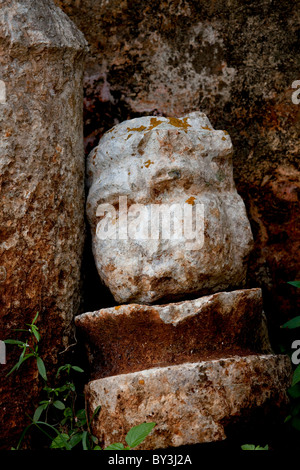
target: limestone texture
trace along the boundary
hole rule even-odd
[[[50,1],[27,0],[1,1],[0,3],[0,77],[2,85],[0,108],[0,166],[1,220],[0,243],[0,339],[22,337],[22,333],[15,333],[14,328],[24,328],[39,311],[38,325],[41,334],[40,353],[44,359],[50,376],[61,352],[73,341],[72,320],[80,305],[80,275],[84,233],[84,159],[82,121],[83,96],[82,91],[83,62],[86,46],[83,35],[65,14]],[[18,359],[20,351],[17,347],[7,346],[7,365],[1,367],[0,400],[1,404],[0,447],[15,445],[27,417],[35,409],[39,384],[38,375],[34,362],[27,361],[18,372],[4,377]]]
[[[93,149],[103,134],[117,123],[143,115],[169,116],[178,117],[192,111],[200,110],[208,115],[214,128],[227,130],[231,136],[234,150],[233,159],[234,177],[238,191],[244,200],[254,236],[255,245],[249,272],[249,285],[263,287],[266,312],[274,340],[283,321],[299,314],[300,290],[288,285],[287,281],[299,278],[299,164],[300,106],[292,102],[293,82],[299,79],[299,8],[297,3],[284,0],[242,2],[235,0],[217,0],[213,2],[200,2],[196,0],[154,0],[150,3],[145,0],[130,2],[123,0],[81,0],[75,3],[68,0],[55,0],[85,34],[90,46],[84,81],[85,142],[87,154]],[[92,302],[92,296],[102,288],[90,277],[89,301],[96,307],[87,307],[86,311],[98,307],[97,300]]]
[[[125,121],[111,129],[102,137],[98,146],[90,154],[87,166],[89,192],[87,200],[87,213],[92,233],[93,251],[99,276],[109,288],[117,302],[153,303],[159,300],[169,301],[191,294],[201,295],[231,288],[243,287],[246,279],[246,267],[253,240],[250,226],[243,201],[236,191],[232,174],[232,144],[227,132],[213,129],[208,119],[203,113],[195,112],[180,118],[166,118],[146,117]],[[162,214],[154,211],[162,210],[169,211]],[[172,207],[177,209],[173,218]],[[108,205],[112,208],[105,212]]]
[[[222,440],[226,438],[226,423],[245,416],[249,410],[261,409],[273,413],[288,402],[286,388],[290,385],[292,372],[289,357],[280,355],[252,355],[245,357],[235,357],[224,359],[183,364],[109,377],[89,382],[86,388],[91,414],[99,404],[101,406],[100,413],[94,421],[93,432],[104,446],[117,442],[125,442],[126,434],[132,426],[145,422],[155,422],[156,426],[138,449],[147,450]]]
[[[87,313],[77,316],[75,320],[76,326],[84,336],[87,348],[92,379],[133,372],[154,367],[178,364],[238,355],[244,356],[253,353],[270,353],[271,349],[262,312],[262,298],[260,288],[219,293],[189,301],[151,306],[132,304],[103,309],[96,312]]]

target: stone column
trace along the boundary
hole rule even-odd
[[[41,347],[48,370],[57,362],[59,353],[69,345],[72,332],[72,319],[78,311],[80,300],[79,286],[84,233],[84,164],[82,118],[82,75],[86,43],[82,34],[66,15],[49,0],[1,0],[0,5],[0,155],[1,171],[0,175],[1,207],[0,258],[0,339],[15,337],[14,328],[21,328],[39,312],[38,325],[42,336]],[[4,447],[23,428],[25,411],[30,412],[38,389],[36,368],[23,366],[18,374],[11,375],[8,379],[3,378],[16,359],[8,347],[7,367],[1,366],[1,443]]]
[[[274,411],[287,401],[286,389],[291,380],[291,367],[288,357],[274,355],[271,350],[262,307],[261,289],[245,289],[247,262],[253,240],[244,204],[235,187],[232,174],[232,143],[227,131],[215,130],[204,113],[194,112],[181,118],[145,117],[123,122],[106,133],[88,158],[88,187],[87,212],[92,232],[94,257],[100,277],[121,305],[83,314],[76,318],[76,323],[85,335],[92,371],[91,382],[85,387],[91,412],[100,404],[100,413],[94,424],[94,432],[104,446],[123,441],[130,428],[145,421],[153,421],[158,424],[140,448],[152,449],[214,441],[226,438],[225,423],[266,407]]]

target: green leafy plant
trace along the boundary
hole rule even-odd
[[[27,360],[33,357],[36,359],[37,366],[39,373],[44,380],[47,381],[47,376],[45,367],[44,363],[42,359],[39,355],[38,348],[38,342],[40,341],[40,337],[39,330],[35,323],[36,323],[39,313],[37,313],[33,319],[32,323],[26,325],[29,329],[15,329],[14,331],[24,332],[29,333],[29,341],[23,341],[12,339],[8,339],[3,342],[7,344],[17,345],[22,351],[19,358],[18,362],[15,364],[7,375],[7,376],[11,374],[14,370],[18,370],[21,365]]]
[[[300,363],[295,369],[293,373],[292,382],[291,387],[288,389],[288,393],[291,398],[291,405],[290,414],[286,417],[285,422],[291,424],[294,429],[300,431]],[[296,316],[282,325],[281,328],[285,328],[293,330],[300,327],[300,316]],[[291,285],[297,288],[300,288],[300,280],[287,282]]]
[[[28,329],[18,329],[13,331],[26,333],[28,337],[25,341],[10,339],[4,340],[6,344],[14,345],[21,349],[21,353],[17,362],[9,372],[7,376],[19,369],[22,364],[30,358],[36,361],[38,371],[44,382],[43,392],[44,396],[36,409],[32,418],[28,416],[30,423],[23,431],[14,450],[21,449],[25,436],[33,427],[37,429],[47,437],[48,446],[52,449],[70,450],[80,447],[84,450],[102,450],[96,437],[91,433],[91,425],[100,410],[100,405],[96,408],[90,420],[88,416],[86,402],[83,409],[78,404],[78,395],[72,375],[85,372],[80,367],[68,364],[59,367],[55,376],[56,381],[55,386],[49,386],[46,369],[39,352],[40,333],[36,324],[38,317],[38,312],[32,322],[26,325]],[[112,444],[104,450],[130,450],[142,443],[157,423],[141,423],[141,424],[132,428],[125,437],[127,447],[120,443]]]
[[[128,445],[126,448],[122,443],[117,443],[109,445],[105,450],[130,450],[136,447],[143,442],[148,435],[157,423],[151,422],[149,423],[143,423],[134,427],[130,429],[125,438],[125,440]]]

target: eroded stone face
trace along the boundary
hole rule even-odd
[[[92,151],[88,160],[88,177],[89,193],[87,203],[87,212],[92,231],[94,256],[100,277],[110,289],[117,302],[151,303],[160,299],[171,300],[189,294],[206,294],[244,285],[247,258],[251,248],[252,236],[243,201],[236,191],[232,175],[232,146],[230,138],[226,131],[214,130],[206,116],[198,111],[181,118],[167,118],[145,117],[123,122],[106,133],[102,138],[97,148]],[[172,207],[175,212],[173,223],[169,224],[168,213],[172,221]],[[166,210],[161,217],[154,214],[159,210]],[[108,215],[103,210],[109,210]]]
[[[94,422],[93,432],[104,446],[117,442],[125,442],[125,436],[131,427],[144,422],[155,422],[156,426],[149,436],[138,448],[148,450],[221,440],[226,438],[224,426],[232,420],[236,421],[258,408],[278,415],[278,411],[288,402],[286,388],[290,385],[292,373],[290,361],[287,356],[263,355],[252,355],[245,357],[235,357],[217,360],[183,364],[109,377],[90,382],[86,388],[91,414],[99,404],[102,409]]]

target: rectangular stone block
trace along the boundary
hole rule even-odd
[[[80,315],[75,318],[76,325],[84,334],[89,354],[93,379],[120,374],[156,367],[230,356],[237,354],[242,355],[271,352],[262,311],[262,297],[260,288],[228,292],[223,292],[200,298],[171,304],[150,306],[134,304],[122,305]]]

